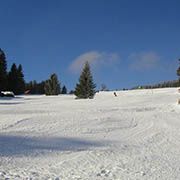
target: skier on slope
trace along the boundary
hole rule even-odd
[[[117,97],[116,91],[115,93],[114,91],[114,96]]]

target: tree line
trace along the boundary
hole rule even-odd
[[[180,59],[178,60],[179,62],[179,66],[176,72],[177,76],[178,76],[178,80],[165,81],[161,83],[153,84],[155,85],[150,85],[136,86],[131,89],[150,89],[161,88],[176,87],[180,87]]]
[[[26,94],[43,94],[50,95],[67,94],[67,89],[65,85],[61,88],[61,84],[59,80],[58,81],[58,76],[54,73],[46,80],[39,83],[36,82],[38,81],[31,81],[27,83],[25,82],[22,65],[21,64],[17,66],[14,62],[10,69],[10,71],[7,70],[7,63],[6,56],[2,49],[0,49],[0,92],[3,91],[10,91],[14,92],[15,95]],[[76,87],[74,91],[70,91],[70,94],[75,94],[77,98],[93,98],[95,94],[95,89],[96,85],[94,84],[93,79],[91,72],[89,63],[87,62],[86,62],[83,69],[82,73],[79,79],[79,83],[76,84]]]
[[[38,83],[36,80],[31,81],[27,83],[26,82],[25,89],[25,94],[40,94],[38,95],[43,94],[50,95],[63,94],[67,94],[68,92],[68,91],[65,85],[64,85],[61,90],[61,88],[58,78],[56,74],[52,74],[48,80],[42,81]],[[57,80],[56,79],[57,87],[59,87],[55,89],[58,91],[53,94],[53,92],[54,90],[51,91],[52,93],[48,92],[50,91],[50,88],[52,89],[53,87],[50,87],[50,82],[53,81],[54,78],[51,78],[51,76],[56,76]],[[54,82],[53,83],[54,85]]]
[[[168,88],[173,87],[180,87],[180,81],[178,80],[174,80],[170,81],[166,81],[161,83],[153,84],[155,85],[150,85],[136,86],[131,89],[149,89],[162,88],[166,88],[170,87]]]
[[[7,69],[7,65],[6,56],[4,52],[0,49],[0,91],[13,91],[15,94],[20,95],[18,94],[23,94],[25,90],[25,83],[23,71],[22,66],[20,63],[18,66],[14,63],[12,65],[9,72]]]
[[[34,80],[27,83],[25,82],[24,77],[22,65],[20,64],[17,66],[15,63],[11,65],[10,71],[7,71],[7,65],[6,56],[2,49],[0,49],[0,92],[3,91],[13,91],[15,95],[24,94],[43,94],[50,95],[67,94],[67,89],[64,85],[61,89],[61,84],[59,80],[58,81],[58,76],[54,73],[46,80],[38,83]],[[95,91],[96,86],[94,82],[93,83],[93,78],[91,73],[90,66],[88,62],[86,62],[79,78],[79,82],[76,85],[75,90],[71,91],[70,94],[75,94],[77,98],[93,98],[95,94],[96,90]],[[159,88],[170,87],[179,87],[180,85],[180,58],[179,61],[179,66],[176,73],[179,78],[178,80],[164,82],[153,85],[139,86],[137,86],[131,89],[140,89],[138,88],[145,89]],[[103,84],[102,89],[106,89],[105,84],[104,86]]]
[[[20,64],[17,66],[14,62],[12,65],[9,71],[8,72],[7,65],[7,61],[6,56],[3,50],[1,48],[0,51],[0,92],[3,91],[12,91],[15,95],[26,94],[43,94],[50,95],[65,94],[67,93],[67,89],[66,86],[63,86],[61,91],[60,83],[56,74],[52,74],[49,79],[38,83],[34,80],[27,83],[25,82],[22,65]]]

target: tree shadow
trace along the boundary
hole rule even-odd
[[[29,156],[36,155],[40,153],[43,153],[55,151],[62,151],[60,152],[69,151],[74,151],[72,152],[80,151],[84,151],[95,147],[99,147],[106,146],[104,145],[108,142],[91,141],[75,138],[55,137],[26,137],[11,135],[0,135],[0,157],[13,156]]]
[[[0,105],[12,105],[23,104],[23,102],[0,102]]]
[[[14,97],[0,97],[0,100],[11,100],[20,99],[24,99],[24,97],[16,96]]]
[[[13,105],[22,104],[25,102],[22,101],[20,101],[19,100],[23,100],[25,98],[21,97],[0,97],[0,105]],[[17,100],[19,101],[15,101]]]
[[[0,97],[0,100],[10,100],[14,99],[14,97]]]

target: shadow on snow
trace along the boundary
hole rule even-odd
[[[21,101],[17,102],[19,101],[13,101],[16,100],[21,100],[25,98],[22,97],[0,97],[0,105],[14,105],[21,104],[25,103]]]
[[[101,147],[108,143],[107,142],[101,143],[103,142],[93,141],[88,141],[76,138],[53,137],[41,137],[43,138],[37,137],[24,137],[20,136],[4,135],[0,135],[0,156],[21,156],[36,155],[40,153],[50,152],[55,151],[74,151],[72,152],[80,151],[84,151],[94,147]]]
[[[0,102],[0,105],[12,105],[23,104],[23,102]]]

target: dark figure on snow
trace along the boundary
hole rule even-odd
[[[115,93],[114,91],[114,96],[117,97],[116,91]]]

